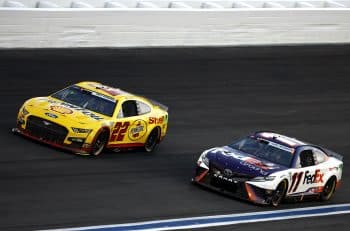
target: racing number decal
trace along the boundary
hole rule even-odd
[[[117,122],[113,130],[110,141],[112,142],[119,141],[123,141],[124,137],[125,137],[125,133],[126,133],[130,125],[130,122],[126,121],[128,122]]]
[[[297,172],[293,174],[292,178],[292,182],[290,187],[288,191],[288,193],[293,192],[295,192],[297,189],[301,181],[302,175],[303,177],[304,172]],[[293,188],[294,186],[294,190]]]
[[[287,193],[294,192],[298,189],[303,177],[303,185],[315,184],[324,183],[323,176],[324,176],[324,172],[323,174],[320,169],[316,169],[313,173],[309,170],[305,171],[305,175],[304,172],[297,172],[292,175],[292,180],[291,185]]]

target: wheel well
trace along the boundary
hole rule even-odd
[[[284,181],[286,182],[287,190],[289,186],[289,183],[287,179],[285,177],[280,183]]]
[[[332,178],[336,179],[334,180],[337,181],[337,177],[334,175],[332,175],[327,181],[331,180]]]
[[[107,132],[108,136],[110,136],[110,129],[107,127],[103,127],[99,129],[101,130],[98,132],[98,136],[99,135],[104,132]]]
[[[281,180],[277,186],[278,188],[278,185],[282,183],[283,182],[285,182],[286,186],[286,188],[285,192],[283,196],[285,197],[288,191],[289,187],[289,183],[287,179],[285,177],[282,181]]]
[[[110,137],[110,129],[107,127],[101,127],[97,133],[96,134],[93,140],[93,142],[95,142],[98,136],[103,133],[107,133],[108,137],[107,144]]]
[[[334,190],[335,192],[337,185],[337,177],[334,175],[332,175],[326,182],[326,183],[331,180],[334,179],[336,186],[335,184]]]
[[[158,135],[157,142],[159,142],[161,135],[161,127],[159,126],[157,126],[153,128],[151,132],[153,132],[156,128],[158,131]]]
[[[334,175],[332,175],[332,176],[328,178],[328,179],[324,185],[322,192],[320,194],[320,200],[323,201],[329,200],[335,191],[337,186],[337,177]],[[329,182],[333,182],[331,186],[332,188],[333,186],[332,191],[328,191],[329,188],[327,188],[327,191],[325,191],[326,187]]]

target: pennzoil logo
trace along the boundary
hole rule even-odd
[[[147,130],[147,125],[145,121],[141,120],[137,120],[133,122],[133,124],[129,127],[129,131],[128,133],[129,139],[134,141],[140,139],[146,134]]]
[[[62,106],[57,105],[53,105],[49,107],[51,108],[50,109],[53,111],[57,112],[61,114],[71,114],[74,112],[70,109]]]

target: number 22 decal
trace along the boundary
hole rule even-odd
[[[110,140],[111,142],[118,141],[123,141],[124,137],[125,137],[125,133],[126,133],[130,125],[130,122],[126,121],[128,122],[118,122],[116,123],[111,136]]]
[[[301,181],[302,177],[304,173],[305,172],[297,172],[293,174],[292,178],[292,182],[290,187],[288,191],[288,193],[293,192],[295,192],[297,189]]]

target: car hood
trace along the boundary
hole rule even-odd
[[[84,125],[85,124],[98,123],[103,120],[109,118],[97,113],[74,105],[61,101],[55,99],[50,97],[38,97],[30,100],[25,103],[25,107],[33,115],[52,120],[69,120],[69,121]]]
[[[252,177],[262,176],[266,176],[278,171],[281,171],[287,169],[286,167],[257,157],[229,147],[225,146],[223,147],[219,147],[208,150],[206,155],[209,160],[211,166],[213,166],[221,171],[229,170],[233,172],[233,173],[245,175]]]

